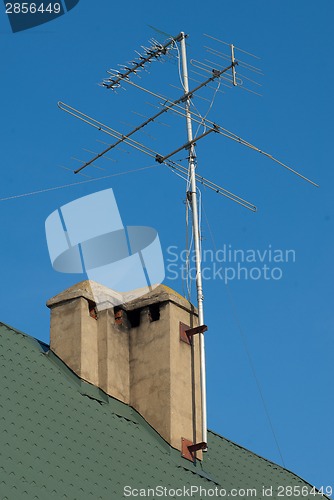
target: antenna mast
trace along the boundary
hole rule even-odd
[[[180,41],[182,63],[183,81],[184,93],[188,96],[185,103],[187,134],[189,146],[189,152],[188,163],[191,191],[187,193],[191,201],[194,243],[195,253],[196,280],[198,311],[198,316],[199,326],[204,326],[203,293],[201,266],[201,243],[200,230],[198,220],[197,191],[196,180],[196,161],[195,144],[193,140],[192,122],[190,109],[191,101],[191,95],[188,95],[189,91],[188,73],[186,47],[186,36],[184,32],[181,32],[182,37]],[[207,414],[206,391],[205,349],[205,342],[203,332],[199,333],[200,351],[200,361],[201,365],[200,369],[201,391],[202,425],[202,441],[207,444]]]

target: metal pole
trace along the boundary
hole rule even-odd
[[[199,326],[204,325],[203,296],[201,265],[200,234],[200,230],[198,222],[197,192],[196,187],[195,143],[194,145],[193,140],[192,123],[190,109],[190,97],[189,95],[185,103],[188,142],[191,143],[189,150],[189,167],[191,191],[191,199],[193,224],[194,242],[195,252],[196,274],[197,297],[198,305],[198,316]],[[207,444],[207,422],[206,387],[205,352],[205,348],[204,333],[199,333],[200,351],[200,357],[201,367],[200,371],[201,385],[201,398],[202,420],[202,441]],[[189,91],[188,73],[186,49],[186,36],[184,32],[181,32],[182,37],[180,42],[181,48],[183,79],[184,91],[186,95]]]

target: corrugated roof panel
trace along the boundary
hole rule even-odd
[[[97,499],[107,500],[123,498],[123,488],[127,485],[136,489],[161,486],[168,488],[188,488],[196,486],[211,489],[219,485],[227,490],[234,488],[257,488],[258,494],[255,498],[261,498],[261,485],[307,485],[304,481],[278,466],[213,433],[209,433],[209,450],[203,462],[195,465],[180,457],[180,453],[169,446],[144,420],[136,411],[124,404],[106,395],[100,390],[78,379],[59,359],[36,340],[0,323],[0,373],[1,381],[0,414],[0,500],[61,498],[74,500]],[[304,497],[314,500],[314,496]]]

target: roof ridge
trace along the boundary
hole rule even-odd
[[[50,349],[50,345],[39,339],[20,330],[4,322],[0,321],[0,327],[2,326],[9,330],[26,338],[30,341],[32,341],[39,344],[43,351],[45,352]]]
[[[208,433],[212,434],[229,443],[240,449],[245,451],[258,458],[268,463],[269,465],[277,467],[288,473],[307,484],[313,488],[314,486],[306,480],[300,476],[289,469],[271,460],[266,458],[251,450],[225,437],[214,431],[208,429]],[[327,498],[325,499],[331,500],[329,497],[323,494],[323,498]],[[316,487],[316,491],[318,491]]]

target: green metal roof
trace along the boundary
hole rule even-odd
[[[148,498],[207,498],[212,491],[226,490],[226,494],[241,489],[254,491],[239,491],[234,498],[269,498],[262,495],[262,487],[273,487],[273,498],[277,498],[277,488],[286,486],[312,489],[310,485],[292,473],[258,456],[213,432],[209,432],[208,441],[209,450],[205,455],[203,462],[192,463],[182,458],[179,452],[168,445],[146,422],[137,412],[130,407],[108,396],[97,388],[81,380],[74,374],[42,343],[0,322],[0,366],[1,386],[0,409],[0,500],[41,499],[58,499],[83,500],[87,499],[120,500],[133,488],[143,491],[132,491]],[[300,498],[312,500],[321,496],[295,494]],[[170,491],[171,496],[160,496],[163,487]],[[296,498],[287,494],[279,498]]]

